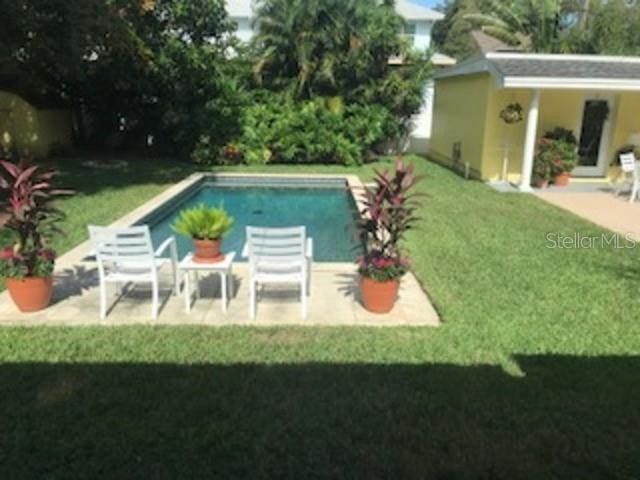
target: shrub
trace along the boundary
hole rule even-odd
[[[561,128],[556,128],[552,132],[548,132],[538,141],[534,163],[534,172],[540,179],[547,180],[551,177],[566,172],[570,172],[577,165],[579,158],[576,141],[575,137],[571,131]]]
[[[324,99],[319,97],[305,102],[295,102],[283,96],[274,97],[269,103],[260,103],[249,108],[245,113],[243,133],[238,145],[246,162],[250,164],[281,163],[329,163],[351,165],[362,163],[373,146],[385,139],[391,116],[387,110],[380,106],[343,105],[341,100],[337,98]]]
[[[199,206],[181,211],[178,218],[171,228],[177,233],[198,240],[216,240],[223,237],[232,228],[234,221],[222,207],[208,207],[201,203]]]

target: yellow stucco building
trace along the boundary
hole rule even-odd
[[[0,145],[5,149],[15,149],[22,156],[46,157],[54,146],[69,146],[72,142],[72,119],[69,110],[61,108],[38,107],[16,94],[0,90]]]
[[[618,175],[614,160],[619,147],[640,142],[640,57],[618,57],[513,53],[500,52],[474,58],[436,73],[433,130],[430,142],[430,153],[437,160],[467,171],[470,175],[489,181],[510,181],[524,190],[530,189],[534,153],[537,139],[547,131],[560,127],[572,130],[579,142],[580,163],[571,175],[579,181],[602,180]],[[519,123],[507,124],[500,117],[500,112],[510,104],[522,105],[523,119]]]

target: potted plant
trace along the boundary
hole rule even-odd
[[[53,290],[52,276],[55,262],[55,252],[49,245],[52,237],[60,232],[56,225],[64,217],[63,213],[55,208],[52,203],[57,197],[70,192],[53,189],[52,180],[57,173],[52,170],[41,172],[37,166],[29,166],[25,162],[15,163],[0,159],[1,172],[0,177],[0,189],[8,193],[5,207],[9,217],[4,226],[12,235],[13,245],[0,251],[0,275],[5,279],[5,283],[11,297],[21,312],[32,312],[46,308],[50,302]]]
[[[413,227],[417,219],[415,215],[417,205],[416,194],[410,192],[421,177],[415,175],[412,166],[406,164],[398,157],[394,172],[376,172],[374,186],[365,188],[363,218],[358,224],[365,252],[358,260],[358,269],[360,276],[360,289],[363,306],[368,310],[375,313],[386,313],[392,309],[397,298],[401,277],[409,270],[409,261],[401,252],[400,244],[406,232]]]
[[[221,247],[222,239],[229,231],[232,228],[234,221],[222,207],[209,207],[201,203],[199,206],[181,211],[172,228],[177,233],[192,238],[194,243],[195,251],[193,261],[201,263],[215,263],[223,260],[224,256],[221,252]]]
[[[565,186],[569,184],[571,172],[578,163],[579,159],[577,141],[573,133],[569,130],[561,127],[557,127],[552,131],[545,133],[538,143],[537,156],[550,166],[551,174],[554,184],[558,186]]]

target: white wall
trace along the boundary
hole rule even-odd
[[[427,153],[432,130],[434,94],[434,83],[430,81],[425,90],[422,107],[418,113],[413,116],[411,120],[412,124],[412,128],[409,137],[408,150],[414,153]]]
[[[414,37],[414,48],[421,50],[425,50],[429,48],[431,44],[431,38],[432,22],[423,21],[419,22],[411,22],[416,24],[416,33]]]
[[[425,91],[423,104],[420,110],[412,119],[413,127],[410,135],[409,150],[418,153],[426,153],[432,129],[433,109],[433,101],[434,91],[433,82],[430,82]],[[415,24],[416,28],[413,38],[413,47],[417,50],[427,50],[431,45],[431,37],[433,22],[427,21],[415,21],[410,23]]]
[[[427,50],[431,45],[431,37],[433,22],[429,21],[409,21],[410,24],[414,24],[416,26],[415,33],[413,36],[413,47],[420,50]],[[250,19],[245,17],[231,17],[232,20],[237,23],[238,27],[236,33],[237,36],[240,40],[248,42],[253,35],[253,31]]]

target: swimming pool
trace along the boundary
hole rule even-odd
[[[203,203],[210,206],[223,206],[235,220],[234,227],[223,240],[223,251],[236,251],[239,256],[245,241],[245,226],[278,227],[306,225],[308,235],[314,239],[314,262],[352,262],[360,251],[356,229],[357,207],[344,179],[263,178],[259,177],[206,177],[138,222],[150,225],[154,245],[158,244],[169,235],[176,235],[180,259],[193,249],[191,239],[175,234],[171,228],[180,211]]]

